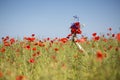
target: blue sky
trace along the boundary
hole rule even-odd
[[[23,38],[25,36],[29,36],[33,33],[37,35],[36,36],[40,38],[49,37],[65,37],[70,33],[70,29],[69,28],[71,24],[73,21],[73,16],[75,15],[79,16],[79,20],[81,24],[85,24],[86,26],[83,28],[82,29],[84,35],[90,36],[93,32],[102,33],[106,33],[108,28],[111,27],[112,27],[113,30],[111,31],[114,33],[120,32],[119,28],[120,26],[120,0],[0,0],[0,36],[1,38],[8,35],[12,37],[19,37]]]

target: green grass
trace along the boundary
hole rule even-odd
[[[63,43],[58,40],[55,40],[52,44],[51,41],[43,41],[43,44],[46,46],[39,46],[39,45],[35,43],[39,41],[36,40],[32,42],[25,40],[18,40],[14,43],[9,46],[4,46],[4,44],[2,42],[0,45],[0,49],[5,48],[5,52],[1,50],[0,55],[0,80],[115,80],[120,80],[120,48],[118,43],[116,39],[112,38],[111,39],[107,39],[107,43],[106,41],[105,43],[101,37],[100,40],[96,41],[92,40],[87,40],[87,41],[83,43],[78,43],[81,44],[87,53],[89,55],[84,55],[84,52],[78,50],[77,46],[73,43],[70,41],[65,42],[67,43]],[[99,50],[102,52],[103,58],[99,59],[98,60],[97,53],[95,53]],[[29,62],[30,59],[34,59],[34,61],[33,62]],[[30,48],[26,48],[29,44]],[[32,50],[35,46],[36,50]],[[56,47],[59,50],[55,50]],[[20,76],[22,76],[22,78],[20,79]],[[16,78],[19,77],[19,79]],[[34,53],[34,57],[33,55]]]

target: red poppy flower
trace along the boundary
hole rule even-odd
[[[110,31],[113,29],[111,27],[107,29]]]
[[[5,52],[5,48],[4,47],[0,49],[0,52],[4,53]]]
[[[34,37],[30,38],[31,37],[28,37],[28,41],[32,42],[36,39]]]
[[[120,43],[120,33],[118,33],[116,34],[116,38]]]
[[[78,42],[83,43],[87,41],[85,37],[78,39],[75,41]]]
[[[103,58],[103,54],[99,49],[96,53],[96,55],[97,59],[98,59],[102,60]]]
[[[26,48],[29,49],[30,49],[30,45],[27,45]]]
[[[56,48],[53,50],[57,51],[60,49]]]
[[[98,36],[94,37],[94,41],[98,41],[100,38],[101,37]]]
[[[30,35],[33,37],[36,35],[34,34]]]
[[[68,40],[68,38],[61,38],[60,40],[61,42],[66,43]]]
[[[32,50],[35,51],[37,50],[36,47],[33,47]]]
[[[9,40],[9,36],[6,36],[6,40]]]
[[[38,44],[40,47],[44,47],[45,45],[43,42],[39,41]]]
[[[120,50],[120,47],[116,47],[115,50],[118,51]]]
[[[39,52],[37,52],[37,55],[41,55],[41,53]]]
[[[11,44],[15,43],[15,39],[13,38],[11,38],[10,41]]]
[[[34,63],[35,62],[34,58],[30,58],[32,59],[29,59],[29,63]]]
[[[115,37],[115,34],[112,34],[112,37]]]
[[[30,42],[32,42],[36,39],[33,37],[24,37],[24,39]]]
[[[4,46],[10,46],[10,43],[6,41],[5,43],[4,41]]]
[[[37,55],[37,53],[35,53],[31,56],[36,57]]]
[[[50,39],[48,36],[47,40],[49,41]]]
[[[16,80],[25,80],[25,76],[21,75],[20,75],[16,77]]]
[[[0,78],[3,77],[3,74],[0,70]]]
[[[98,33],[93,33],[92,35],[94,38],[97,34]]]
[[[36,57],[42,54],[39,52],[37,52],[35,53],[31,56]]]

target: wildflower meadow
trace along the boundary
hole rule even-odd
[[[23,39],[19,39],[13,38],[9,36],[2,37],[0,44],[0,80],[120,80],[120,33],[115,33],[117,34],[112,33],[112,29],[110,27],[107,34],[100,35],[94,31],[92,35],[91,33],[91,38],[89,39],[85,36],[81,34],[81,38],[80,36],[76,41],[77,42],[84,48],[85,52],[81,50],[79,50],[77,46],[71,41],[70,34],[66,37],[62,38],[55,37],[57,38],[47,38],[41,39],[37,38],[35,34],[33,34],[29,36],[23,37]]]

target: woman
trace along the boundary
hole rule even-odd
[[[72,40],[74,43],[77,37],[77,34],[81,34],[82,32],[80,29],[80,23],[78,22],[76,22],[72,24],[70,28],[71,30],[72,38]]]

